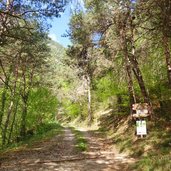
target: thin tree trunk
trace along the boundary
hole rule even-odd
[[[22,72],[23,78],[23,92],[21,96],[22,96],[23,106],[21,119],[20,134],[21,137],[24,138],[26,134],[26,124],[27,110],[27,102],[28,98],[26,90],[26,83],[27,85],[26,80],[26,74],[25,76],[26,72],[25,74],[26,70],[26,66],[23,70],[23,74]]]
[[[23,105],[22,115],[21,124],[20,131],[20,135],[23,139],[26,135],[26,125],[27,111],[27,99],[29,99],[25,96],[23,99],[24,104]]]
[[[8,87],[5,85],[4,88],[1,98],[1,104],[0,117],[0,128],[1,126],[4,114],[5,107],[6,101],[6,95]],[[7,81],[6,84],[8,84]]]
[[[124,51],[125,65],[126,65],[125,70],[126,68],[127,77],[128,89],[129,93],[130,105],[130,114],[131,114],[133,113],[132,108],[132,104],[136,103],[136,98],[135,91],[133,86],[132,71],[130,63],[128,56],[128,52],[125,42],[124,45],[125,43]]]
[[[13,118],[10,130],[8,140],[8,145],[10,143],[13,131],[15,122],[16,120],[17,111],[18,111],[19,98],[17,98],[15,107],[13,115]]]
[[[15,102],[11,101],[9,106],[7,115],[6,122],[5,122],[3,131],[2,136],[2,144],[4,145],[6,142],[6,138],[8,137],[6,137],[8,125],[9,125],[10,118],[12,111],[14,103]]]
[[[163,32],[163,39],[162,37],[163,41],[163,45],[165,57],[167,68],[167,74],[168,78],[169,88],[171,88],[171,54],[169,44],[169,39]]]
[[[138,63],[135,57],[133,60],[131,56],[129,59],[130,59],[133,66],[133,72],[138,82],[141,92],[142,95],[145,103],[150,103],[150,99],[145,85],[141,71],[138,65]]]
[[[23,70],[23,94],[20,96],[22,96],[23,106],[21,120],[20,131],[20,135],[23,139],[26,135],[26,121],[28,110],[28,100],[30,92],[32,86],[34,71],[32,67],[29,80],[29,82],[27,86],[26,77],[26,65],[25,68]]]
[[[133,84],[132,74],[131,63],[130,64],[128,49],[126,40],[126,36],[125,29],[123,29],[121,35],[121,43],[123,47],[123,51],[125,62],[125,67],[127,75],[128,88],[130,101],[130,111],[131,115],[133,113],[132,108],[132,104],[136,103],[136,98],[134,89]]]
[[[118,113],[122,111],[122,107],[121,106],[122,102],[122,98],[121,94],[117,94],[117,111]]]
[[[124,47],[124,54],[126,69],[127,76],[128,82],[128,87],[130,99],[130,104],[136,103],[136,98],[134,89],[133,85],[132,72],[132,71],[129,59],[128,50],[126,46],[126,43],[123,44],[125,44]]]
[[[87,84],[88,88],[87,86],[88,91],[87,89],[88,95],[88,122],[91,126],[93,119],[92,111],[91,104],[91,99],[92,101],[91,96],[91,80],[88,74],[87,75]]]
[[[128,76],[128,87],[130,95],[130,101],[136,102],[135,93],[133,87],[133,83],[131,73],[131,67],[139,86],[141,91],[142,97],[143,95],[144,102],[150,104],[151,108],[152,108],[151,102],[145,85],[141,71],[139,67],[138,61],[137,60],[135,54],[134,55],[135,49],[133,39],[133,29],[131,26],[131,30],[130,30],[132,34],[131,41],[131,48],[132,54],[130,55],[128,51],[128,42],[126,36],[126,24],[123,24],[123,27],[121,31],[121,42],[123,47],[123,51],[126,63],[126,69]],[[131,107],[131,113],[132,111],[132,105]],[[125,23],[127,23],[126,20]]]
[[[4,114],[5,107],[6,101],[6,97],[7,91],[9,87],[10,75],[11,77],[12,70],[12,66],[10,66],[9,70],[8,75],[6,74],[4,68],[2,64],[2,61],[0,61],[0,64],[4,74],[5,78],[4,84],[4,88],[1,98],[1,103],[0,118],[0,128],[1,126]]]
[[[18,108],[19,98],[19,93],[16,99],[16,101],[14,98],[15,104],[15,108],[14,109],[12,122],[9,134],[8,141],[8,145],[10,143],[12,134],[13,132],[14,125],[16,118]],[[17,81],[18,79],[18,64],[16,68],[15,82],[14,91],[15,89],[14,93],[14,96],[16,96]]]
[[[133,114],[132,105],[136,103],[137,102],[136,99],[135,91],[133,86],[132,73],[131,67],[130,64],[127,63],[126,68],[127,73],[128,85],[129,94],[130,100],[130,114],[132,115]],[[130,60],[126,61],[129,62],[129,61]]]
[[[7,130],[9,125],[10,119],[12,112],[15,100],[16,91],[17,85],[18,76],[18,72],[17,71],[17,75],[16,75],[13,89],[11,93],[11,101],[9,106],[7,115],[6,120],[5,122],[3,131],[2,136],[2,143],[3,145],[7,142],[6,141],[7,136],[6,138]]]
[[[148,103],[150,107],[150,114],[153,114],[153,107],[150,99],[149,94],[146,88],[144,80],[140,69],[139,66],[137,59],[134,54],[133,52],[132,56],[129,56],[129,60],[131,61],[133,69],[132,67],[132,69],[135,76],[138,82],[141,92],[142,95],[144,100],[144,103]],[[134,48],[134,47],[135,46],[131,47]]]
[[[135,27],[133,23],[133,19],[132,15],[129,16],[130,24],[130,29],[131,33],[130,42],[131,50],[132,54],[130,55],[128,55],[129,61],[130,61],[132,65],[132,69],[135,76],[138,82],[141,92],[142,96],[143,96],[145,104],[146,103],[151,104],[151,102],[147,91],[143,77],[140,69],[139,66],[137,59],[135,55],[134,34],[134,27]]]

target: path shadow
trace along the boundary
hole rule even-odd
[[[49,140],[34,144],[31,148],[26,148],[22,150],[11,152],[13,153],[8,153],[0,157],[1,164],[0,171],[116,171],[129,171],[129,165],[133,162],[133,159],[130,159],[125,156],[118,154],[114,148],[112,150],[111,141],[106,139],[106,138],[101,132],[95,131],[86,131],[82,132],[85,136],[88,142],[88,150],[85,152],[81,152],[76,149],[75,139],[74,135],[69,128],[65,130],[65,135],[57,136]]]

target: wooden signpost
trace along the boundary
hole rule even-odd
[[[135,103],[137,104],[133,104],[132,107],[133,112],[132,116],[135,121],[136,119],[136,135],[141,137],[142,139],[143,137],[143,136],[147,135],[147,128],[145,118],[146,118],[151,115],[151,113],[150,106],[146,103]]]
[[[133,118],[144,118],[150,116],[151,114],[150,106],[146,103],[137,103],[132,105],[132,109],[134,112],[132,115]]]

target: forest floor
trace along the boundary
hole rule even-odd
[[[63,134],[57,135],[49,140],[45,140],[35,143],[31,146],[23,148],[10,152],[3,153],[0,157],[0,163],[1,161],[0,171],[120,171],[120,170],[124,171],[128,171],[130,170],[129,166],[135,163],[137,161],[135,159],[131,158],[125,154],[120,154],[116,148],[112,143],[111,140],[106,138],[105,135],[97,131],[80,130],[84,137],[87,141],[87,150],[83,152],[76,147],[76,137],[73,130],[70,128],[65,128]]]

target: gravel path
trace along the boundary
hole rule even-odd
[[[0,157],[1,164],[0,171],[116,171],[129,171],[128,167],[130,163],[136,162],[134,160],[122,154],[119,154],[117,150],[110,144],[112,143],[100,134],[96,132],[92,131],[81,131],[84,133],[85,137],[88,141],[88,147],[89,147],[87,151],[83,153],[79,152],[75,147],[75,137],[69,128],[66,128],[63,135],[57,136],[49,140],[40,142],[33,145],[32,147],[6,154]]]

